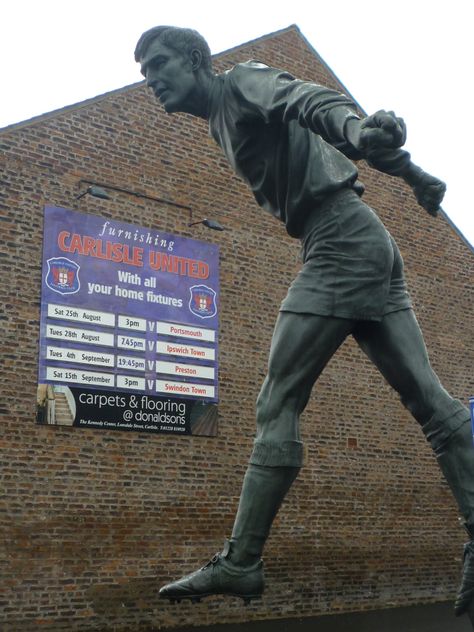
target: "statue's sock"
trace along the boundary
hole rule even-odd
[[[261,557],[264,545],[269,534],[272,523],[285,496],[296,477],[300,468],[296,467],[276,467],[260,466],[250,464],[245,475],[237,513],[230,542],[229,560],[236,566],[249,566],[255,564]]]
[[[466,421],[463,425],[450,436],[437,455],[439,465],[447,481],[458,504],[459,509],[472,540],[474,536],[474,451],[472,431],[470,422]]]

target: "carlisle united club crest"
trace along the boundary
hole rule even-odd
[[[189,308],[192,313],[201,318],[211,318],[217,313],[216,298],[216,293],[213,289],[203,285],[195,285],[190,288],[190,293],[191,295],[189,303]]]
[[[64,257],[47,259],[48,269],[45,280],[47,286],[52,290],[63,295],[76,293],[80,288],[79,274],[80,266],[76,263]]]

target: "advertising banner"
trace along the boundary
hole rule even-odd
[[[126,223],[56,207],[45,206],[37,423],[132,431],[214,435],[217,431],[218,366],[219,253],[216,245]]]

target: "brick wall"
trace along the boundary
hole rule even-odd
[[[2,545],[0,595],[0,624],[4,632],[93,630],[142,631],[162,628],[371,609],[446,599],[453,595],[458,581],[463,533],[457,525],[455,506],[422,434],[381,377],[349,339],[324,371],[302,420],[307,462],[276,520],[265,553],[268,588],[262,601],[244,609],[240,600],[216,597],[198,605],[171,606],[156,599],[159,585],[197,567],[219,549],[230,532],[254,431],[254,402],[265,371],[267,353],[278,306],[298,268],[299,247],[276,221],[262,213],[208,136],[205,123],[184,115],[168,117],[144,87],[139,84],[7,129],[1,133],[0,247],[1,389]],[[174,233],[219,242],[221,253],[220,397],[218,438],[180,437],[39,426],[35,424],[43,207],[44,203],[71,208]],[[473,254],[443,217],[433,220],[417,207],[409,191],[401,182],[361,167],[361,178],[367,186],[366,200],[373,204],[398,242],[405,260],[410,288],[434,366],[448,390],[462,399],[473,393]],[[215,65],[220,70],[252,57],[289,70],[299,76],[338,88],[338,82],[294,27],[220,54]],[[222,234],[187,228],[189,213],[168,205],[115,192],[110,202],[86,197],[76,202],[84,178],[192,206],[194,219],[210,216],[227,226]]]

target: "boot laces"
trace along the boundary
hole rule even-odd
[[[214,566],[219,560],[220,558],[220,554],[218,553],[214,555],[201,569],[202,570],[209,568],[210,566]]]

